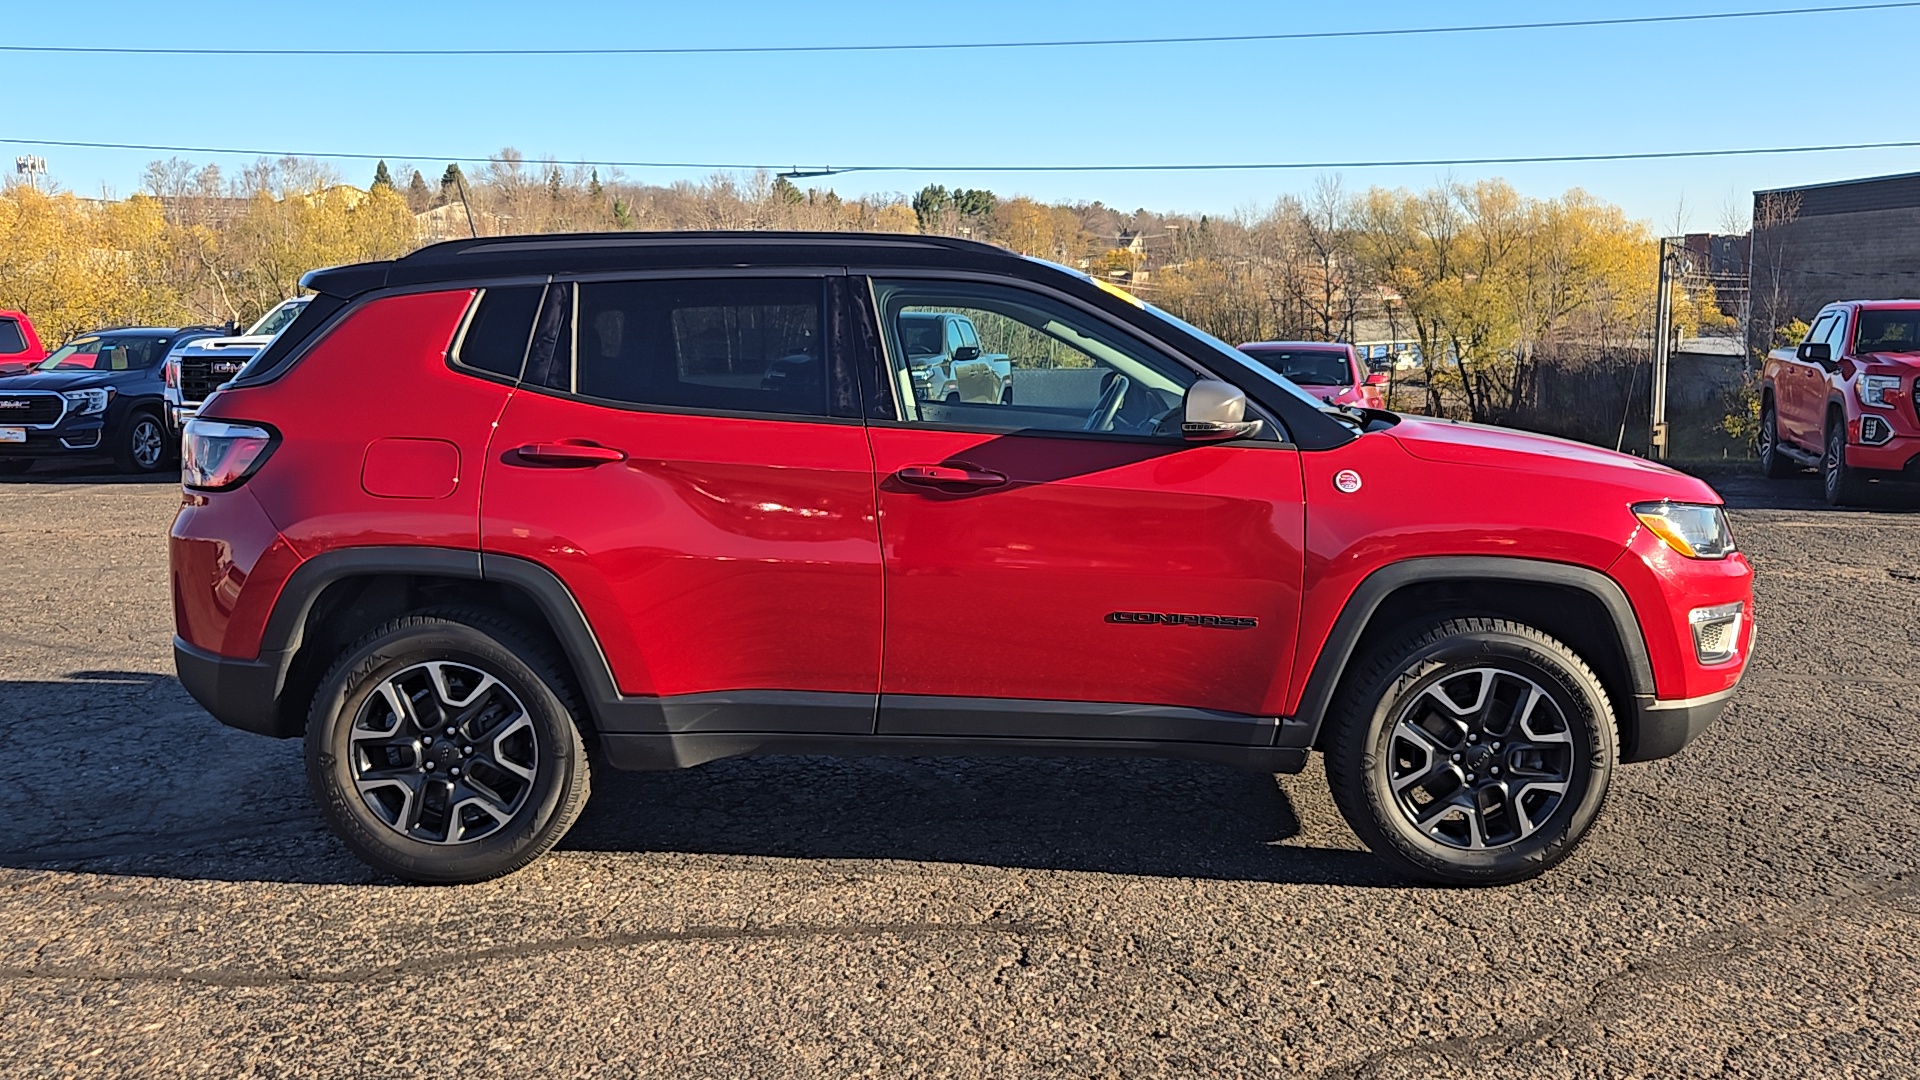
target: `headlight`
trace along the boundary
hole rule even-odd
[[[1896,393],[1901,389],[1902,381],[1900,377],[1887,375],[1866,375],[1861,378],[1857,385],[1858,395],[1863,405],[1880,408],[1892,407],[1885,399],[1885,395],[1890,392]]]
[[[182,443],[183,483],[188,489],[218,491],[238,486],[257,470],[270,453],[276,441],[275,433],[261,426],[213,420],[193,419],[185,426]]]
[[[1669,547],[1686,557],[1698,559],[1721,559],[1736,550],[1728,522],[1722,507],[1715,505],[1662,502],[1635,504],[1631,510],[1643,524]]]
[[[97,414],[105,411],[114,391],[108,387],[64,392],[62,396],[67,400],[70,414],[82,416]]]

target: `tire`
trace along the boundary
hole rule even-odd
[[[1799,470],[1800,466],[1780,452],[1775,405],[1770,400],[1762,404],[1760,419],[1760,432],[1758,442],[1758,455],[1763,474],[1770,479],[1786,478]]]
[[[1014,403],[1014,389],[1011,385],[1004,387],[1001,396],[1001,404],[1006,405],[1010,405]]]
[[[1533,878],[1563,860],[1581,841],[1603,806],[1619,752],[1615,719],[1604,689],[1591,669],[1564,644],[1529,626],[1493,618],[1454,618],[1376,648],[1353,670],[1325,747],[1325,765],[1332,796],[1355,833],[1386,863],[1422,879],[1453,885],[1500,885]]]
[[[512,873],[551,849],[571,827],[588,799],[591,778],[570,684],[558,655],[518,624],[486,609],[444,609],[403,616],[372,630],[344,652],[322,680],[312,705],[305,740],[308,782],[328,824],[353,853],[379,871],[407,881],[436,884],[470,883]],[[454,735],[447,734],[445,709],[457,709]]]
[[[0,476],[16,476],[24,474],[32,468],[36,459],[0,459]]]
[[[1821,464],[1824,499],[1831,506],[1840,507],[1861,505],[1867,498],[1867,484],[1845,460],[1847,437],[1844,417],[1830,415]]]
[[[159,417],[151,412],[142,411],[132,413],[118,435],[112,451],[115,465],[124,474],[150,474],[159,471],[168,461],[167,434],[164,425]]]

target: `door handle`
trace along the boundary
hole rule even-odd
[[[987,488],[1008,484],[1008,477],[1003,474],[970,466],[958,465],[908,465],[897,470],[893,475],[902,482],[917,486],[938,488],[955,487]]]
[[[518,447],[516,453],[524,460],[538,464],[571,467],[588,467],[626,460],[626,452],[613,448],[579,442],[535,442]]]

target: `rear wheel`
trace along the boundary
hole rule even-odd
[[[1866,483],[1846,461],[1847,434],[1844,416],[1834,415],[1829,418],[1825,449],[1821,464],[1824,496],[1830,506],[1857,506],[1866,500]]]
[[[1781,453],[1777,425],[1777,415],[1772,400],[1762,403],[1760,418],[1760,428],[1758,440],[1758,453],[1761,469],[1766,477],[1774,479],[1785,478],[1798,470],[1799,466]]]
[[[309,782],[332,829],[356,855],[380,871],[415,882],[463,884],[517,871],[551,848],[569,829],[587,800],[590,779],[582,740],[573,720],[570,690],[557,656],[520,626],[490,611],[460,609],[417,614],[393,620],[366,635],[339,658],[316,694],[305,739]]]
[[[166,433],[158,416],[148,412],[137,412],[130,417],[113,449],[116,467],[123,473],[142,474],[157,472],[165,463],[168,456]]]
[[[1336,720],[1324,760],[1333,797],[1356,834],[1384,860],[1416,876],[1451,884],[1504,884],[1535,877],[1567,857],[1600,812],[1619,753],[1615,721],[1604,690],[1590,668],[1563,644],[1534,628],[1504,620],[1460,617],[1375,649],[1357,670]]]

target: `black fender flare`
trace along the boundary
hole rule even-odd
[[[1626,747],[1633,747],[1643,714],[1655,699],[1655,686],[1645,641],[1632,605],[1620,585],[1601,572],[1584,567],[1527,558],[1495,557],[1424,557],[1393,563],[1372,572],[1351,594],[1322,646],[1303,690],[1293,723],[1286,725],[1281,735],[1304,746],[1315,746],[1337,689],[1350,664],[1362,635],[1386,598],[1403,588],[1422,584],[1471,581],[1536,584],[1575,589],[1594,597],[1608,613],[1626,668],[1633,700],[1617,703]]]

